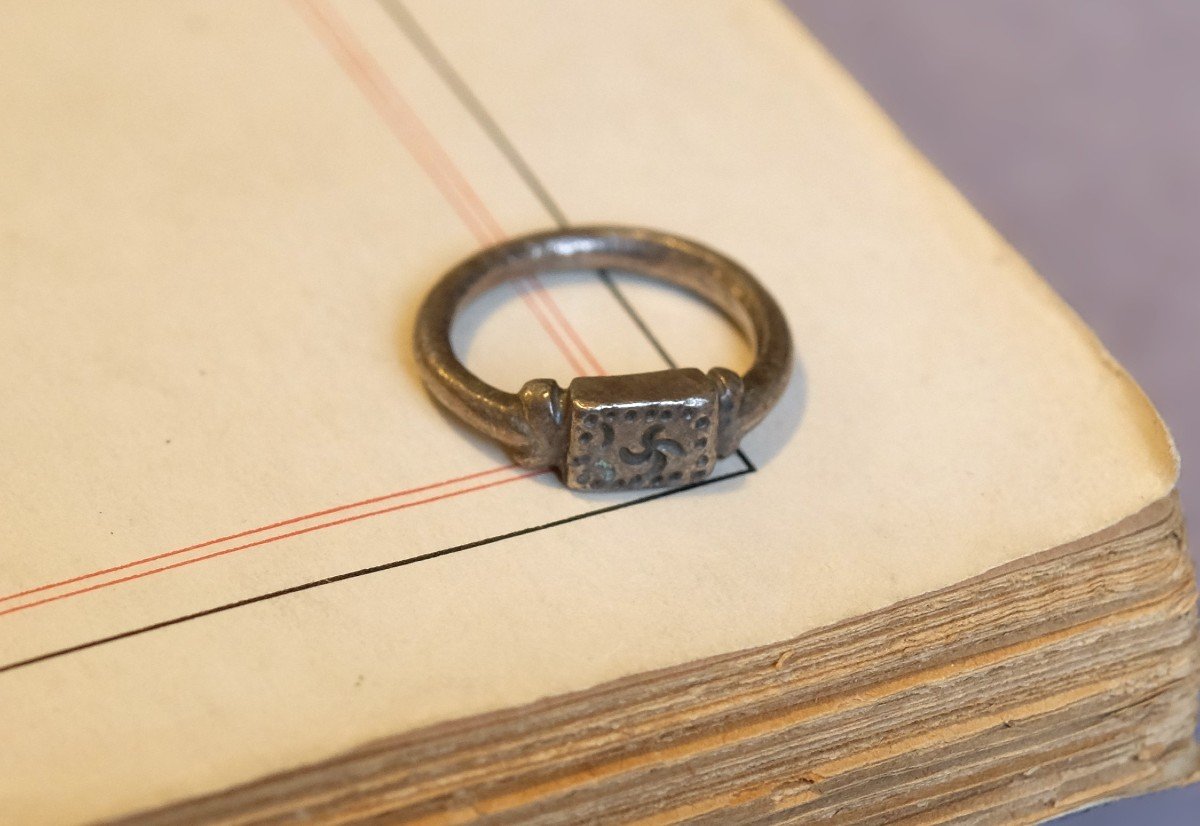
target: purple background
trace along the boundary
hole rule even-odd
[[[1189,459],[1200,455],[1200,172],[1200,4],[1186,0],[876,0],[784,0],[799,17],[852,72],[908,135],[1084,318],[1147,391],[1170,426],[1186,465],[1180,488],[1187,513],[1200,513],[1200,474],[1190,473]],[[1066,826],[1200,825],[1200,785],[1089,810],[1059,821]]]

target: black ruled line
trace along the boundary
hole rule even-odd
[[[558,527],[588,518],[614,512],[629,507],[744,475],[751,472],[747,469],[739,469],[732,472],[693,483],[536,525],[411,557],[315,580],[154,623],[116,634],[92,640],[0,666],[0,673],[8,672],[104,645],[239,608],[370,575],[408,566]]]
[[[565,229],[571,225],[564,211],[525,158],[494,117],[422,26],[400,0],[378,0],[379,4],[401,32],[412,44],[494,144],[558,227]],[[606,270],[596,270],[597,276],[658,355],[671,369],[678,366],[642,316]],[[755,472],[757,468],[740,447],[736,452],[748,472]]]
[[[725,474],[529,527],[378,565],[355,570],[242,599],[63,648],[0,666],[0,673],[9,672],[195,620],[322,587],[435,559],[543,531],[745,475],[758,470],[741,449],[736,452],[745,466]],[[566,228],[570,225],[564,213],[530,166],[465,82],[417,22],[398,0],[379,0],[381,6],[480,126],[559,227]],[[673,368],[677,366],[660,341],[608,272],[601,270],[597,274],[619,305],[666,364]]]

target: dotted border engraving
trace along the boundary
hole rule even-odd
[[[710,473],[715,463],[715,450],[712,444],[712,414],[681,403],[669,403],[640,407],[619,407],[588,411],[573,421],[568,476],[574,487],[588,489],[632,489],[682,484],[703,479]]]

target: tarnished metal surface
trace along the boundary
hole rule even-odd
[[[716,461],[717,387],[713,380],[695,368],[630,375],[576,378],[567,391],[568,433],[564,480],[571,488],[604,490],[661,486],[699,480],[707,476]]]
[[[676,236],[645,229],[605,226],[559,230],[520,237],[480,251],[447,273],[428,295],[418,314],[414,342],[422,377],[432,396],[464,422],[503,445],[517,463],[530,467],[554,466],[567,486],[578,489],[611,490],[677,485],[700,480],[710,473],[717,458],[733,453],[744,434],[762,419],[784,390],[791,371],[792,353],[788,327],[775,301],[740,265],[702,245]],[[617,376],[576,378],[565,391],[550,379],[531,379],[515,395],[490,386],[468,371],[452,351],[449,328],[459,307],[483,291],[522,276],[598,267],[633,272],[670,282],[693,292],[720,308],[735,321],[754,347],[755,361],[744,377],[720,366],[705,373],[693,368]]]

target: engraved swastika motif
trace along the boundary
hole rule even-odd
[[[619,448],[619,456],[625,464],[636,465],[650,462],[651,466],[648,472],[659,474],[665,469],[669,456],[682,456],[686,451],[679,442],[672,439],[659,437],[665,426],[660,423],[652,425],[644,431],[641,440],[643,448],[640,452],[635,452],[626,447]]]
[[[569,432],[564,478],[571,488],[597,490],[633,489],[698,481],[710,473],[716,460],[717,389],[713,380],[698,370],[690,368],[619,377],[589,377],[574,379],[568,391],[567,411]]]

